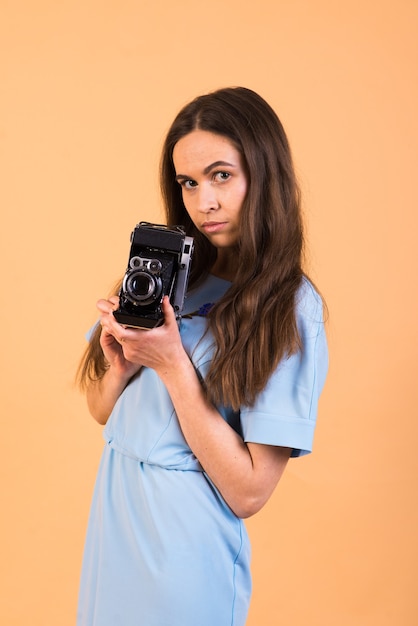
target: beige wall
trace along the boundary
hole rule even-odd
[[[254,549],[254,596],[248,626],[415,626],[418,616],[416,585],[417,549],[417,254],[417,3],[413,0],[261,0],[257,3],[184,0],[169,2],[81,0],[0,2],[0,170],[2,303],[1,308],[1,418],[2,426],[0,543],[0,623],[9,626],[71,626],[74,620],[81,555],[90,500],[102,444],[100,428],[89,418],[83,399],[72,387],[73,373],[84,344],[84,333],[96,316],[94,303],[124,270],[131,228],[140,219],[160,220],[156,169],[162,138],[177,109],[195,95],[222,86],[242,84],[258,91],[275,107],[288,130],[303,188],[309,233],[311,272],[328,300],[331,371],[321,405],[314,455],[293,462],[266,510],[248,522]]]

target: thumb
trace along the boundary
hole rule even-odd
[[[168,296],[166,295],[163,299],[162,306],[162,310],[164,314],[164,318],[166,326],[167,325],[176,324],[176,316],[173,308],[171,304]]]

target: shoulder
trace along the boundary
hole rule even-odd
[[[307,330],[316,334],[324,327],[324,303],[322,297],[309,279],[304,276],[296,296],[295,304],[297,321],[300,331]]]
[[[301,283],[297,292],[296,301],[296,307],[305,310],[318,311],[323,309],[323,301],[321,296],[313,284],[307,276],[303,276]]]

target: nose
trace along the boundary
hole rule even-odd
[[[198,190],[196,201],[196,207],[199,212],[207,213],[211,211],[219,209],[220,205],[217,196],[216,191],[209,181],[208,181],[203,184],[199,185]]]

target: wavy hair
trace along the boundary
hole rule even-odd
[[[237,410],[243,405],[252,405],[280,361],[302,348],[296,321],[295,299],[303,277],[302,263],[304,242],[300,195],[288,140],[279,118],[267,102],[254,91],[241,87],[220,89],[197,98],[182,108],[169,129],[162,150],[160,169],[160,184],[168,225],[181,224],[196,241],[189,287],[195,287],[210,271],[216,259],[216,249],[203,234],[197,230],[185,209],[173,162],[173,150],[179,140],[194,130],[205,130],[228,138],[241,154],[248,179],[248,188],[240,216],[241,224],[238,248],[238,268],[233,284],[211,310],[208,317],[209,328],[213,334],[215,347],[214,357],[204,383],[209,398],[216,404],[226,404]],[[102,377],[107,367],[99,344],[100,328],[93,337],[80,368],[79,379],[81,383]]]
[[[161,159],[160,181],[168,224],[184,224],[188,233],[196,238],[191,286],[208,272],[216,259],[216,249],[194,226],[184,206],[180,187],[176,181],[172,150],[182,137],[197,129],[211,132],[228,138],[241,153],[248,178],[248,191],[241,210],[241,220],[238,269],[233,284],[209,314],[209,326],[215,339],[215,354],[205,381],[206,391],[213,402],[227,404],[237,410],[241,405],[252,405],[280,361],[302,348],[296,322],[295,298],[303,276],[302,263],[304,243],[300,196],[288,139],[279,118],[267,102],[252,90],[238,87],[222,89],[196,98],[179,112],[166,136]]]

